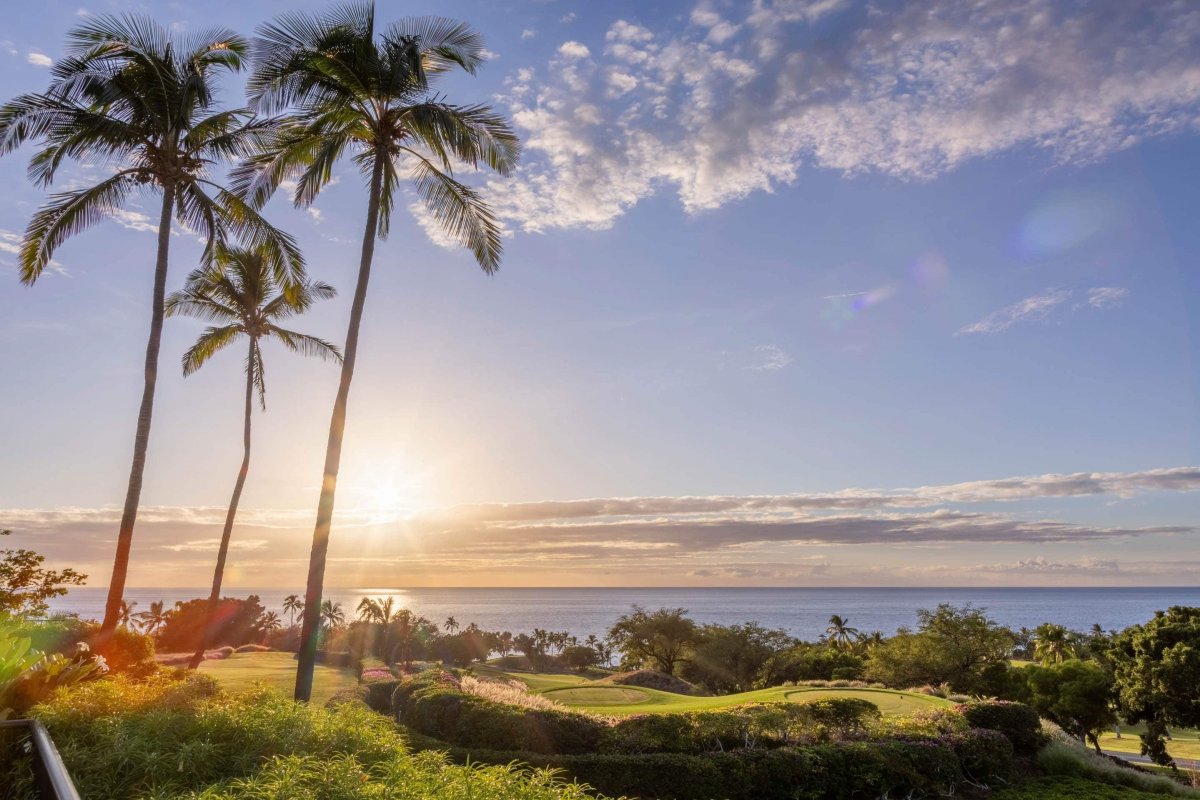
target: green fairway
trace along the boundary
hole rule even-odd
[[[206,660],[199,666],[199,670],[215,678],[226,688],[237,691],[250,688],[257,683],[263,683],[290,695],[294,685],[296,669],[296,661],[293,654],[283,652],[236,653],[224,659]],[[318,665],[315,672],[312,700],[318,703],[323,703],[340,690],[358,685],[354,670]]]
[[[1167,741],[1167,750],[1175,759],[1186,759],[1190,762],[1200,761],[1200,731],[1189,729],[1173,729],[1172,739]],[[1144,731],[1144,724],[1122,726],[1122,738],[1118,739],[1112,729],[1100,736],[1100,743],[1102,748],[1110,751],[1136,754],[1140,753],[1140,733]]]
[[[866,700],[877,705],[882,713],[890,715],[910,714],[920,709],[949,705],[949,701],[925,695],[879,689],[837,689],[794,687],[778,687],[730,695],[702,697],[675,694],[647,688],[576,681],[574,685],[552,687],[539,690],[542,695],[575,709],[613,715],[717,710],[747,703],[792,702],[808,702],[833,697],[852,697]],[[544,676],[514,675],[523,679]],[[525,681],[532,689],[537,681]]]

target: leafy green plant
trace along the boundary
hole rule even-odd
[[[46,654],[33,649],[29,638],[16,636],[0,628],[0,719],[5,719],[22,714],[57,688],[73,685],[104,674],[108,670],[103,659],[92,657],[85,647],[75,659],[69,659],[59,654]]]

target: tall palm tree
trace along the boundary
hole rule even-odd
[[[438,78],[458,68],[472,75],[485,58],[482,39],[469,25],[442,18],[408,19],[377,29],[373,3],[340,6],[322,15],[290,14],[260,28],[254,46],[254,68],[247,87],[253,106],[265,114],[290,111],[290,121],[263,151],[234,172],[233,188],[253,206],[260,209],[285,179],[296,179],[295,205],[310,205],[332,177],[334,165],[348,152],[368,181],[366,218],[358,274],[345,343],[345,358],[332,414],[310,561],[295,691],[297,700],[310,698],[319,622],[317,604],[321,596],[348,403],[376,237],[387,238],[397,187],[405,176],[434,219],[449,235],[469,248],[484,271],[491,274],[498,268],[502,248],[500,227],[491,210],[476,191],[453,177],[454,162],[507,174],[519,159],[519,144],[507,121],[485,105],[460,106],[448,103],[435,90]]]
[[[191,272],[183,290],[173,293],[166,301],[166,316],[183,315],[202,319],[215,324],[206,329],[181,359],[185,377],[201,368],[213,355],[244,337],[247,345],[243,433],[244,453],[227,512],[218,552],[208,607],[210,622],[216,615],[233,526],[249,468],[251,449],[251,422],[256,389],[261,407],[265,410],[265,375],[262,351],[263,340],[274,339],[295,353],[339,362],[342,357],[335,346],[319,338],[281,327],[278,323],[307,310],[317,300],[335,297],[336,291],[325,283],[302,280],[281,288],[276,282],[268,253],[219,244],[215,246],[211,265]],[[208,636],[203,632],[189,665],[194,670],[203,661]]]
[[[164,611],[164,602],[160,600],[152,602],[148,611],[139,612],[133,616],[138,619],[143,632],[152,636],[156,634],[166,623],[171,612],[169,611]]]
[[[254,121],[248,109],[218,110],[215,99],[216,74],[241,69],[248,46],[243,38],[227,30],[215,30],[178,42],[166,29],[144,16],[94,17],[69,32],[65,58],[53,65],[51,86],[44,92],[20,95],[0,108],[0,156],[30,141],[41,140],[41,148],[32,158],[27,172],[36,185],[51,186],[62,163],[68,159],[113,166],[112,174],[95,184],[55,193],[32,217],[19,248],[20,281],[31,286],[52,263],[56,249],[67,239],[119,211],[136,191],[161,194],[150,330],[145,353],[143,390],[135,433],[133,455],[101,633],[108,634],[118,625],[149,440],[162,328],[172,222],[173,218],[211,244],[234,234],[269,250],[282,279],[302,272],[303,260],[293,240],[267,224],[255,208],[206,177],[218,161],[241,158],[262,145],[259,140],[277,125],[272,121]]]
[[[449,616],[442,626],[449,633],[453,634],[461,627],[454,616]]]
[[[303,610],[304,604],[302,600],[296,594],[291,594],[284,599],[282,607],[285,612],[289,613],[289,627],[294,627],[295,621],[295,613]]]
[[[341,603],[329,600],[325,600],[319,605],[320,611],[321,619],[327,628],[331,629],[341,626],[345,621],[345,615],[343,611]]]
[[[849,626],[847,619],[835,614],[831,616],[828,627],[825,632],[831,644],[838,649],[845,650],[853,649],[861,637],[860,631],[856,628]]]

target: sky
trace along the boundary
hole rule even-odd
[[[506,226],[504,265],[492,278],[441,237],[409,193],[376,255],[351,400],[326,585],[343,587],[506,586],[1200,585],[1200,5],[1189,2],[755,0],[751,2],[388,2],[378,3],[379,18],[446,13],[482,30],[491,59],[478,74],[444,84],[452,102],[491,104],[510,118],[525,144],[522,166],[509,178],[467,172]],[[30,547],[106,586],[128,472],[149,315],[156,200],[148,195],[61,247],[52,269],[32,288],[18,284],[14,264],[21,233],[46,193],[25,178],[29,147],[0,159],[0,524],[14,532],[1,546]],[[138,587],[206,586],[241,453],[241,359],[226,352],[185,380],[178,361],[203,324],[167,320],[150,452],[128,583]],[[226,587],[303,587],[337,368],[267,345],[267,412],[256,417],[251,471],[233,541]],[[246,34],[284,10],[325,8],[314,2],[45,2],[0,19],[0,97],[44,89],[69,29],[89,15],[137,10],[186,35],[218,22]],[[339,343],[344,340],[366,202],[362,176],[346,165],[311,209],[273,199],[266,213],[301,242],[312,275],[340,289],[293,326]],[[194,268],[201,245],[184,230],[172,237],[171,290]],[[76,163],[62,171],[55,188],[84,185],[112,167]],[[241,75],[224,81],[223,102],[243,104]]]

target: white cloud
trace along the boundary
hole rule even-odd
[[[26,61],[30,64],[41,67],[51,67],[53,64],[53,59],[50,57],[42,53],[34,51],[31,51],[27,53]]]
[[[124,209],[118,209],[112,213],[112,219],[123,227],[137,231],[158,233],[158,226],[152,222],[149,216],[143,213]]]
[[[499,58],[499,54],[487,49],[480,50],[480,55],[483,59],[488,60],[494,60]]]
[[[573,22],[577,18],[577,14],[574,12],[569,12],[562,16],[559,21],[563,24],[569,24]]]
[[[945,0],[874,7],[838,0],[791,1],[720,8],[746,10],[728,19],[703,2],[681,29],[652,30],[620,19],[608,29],[604,51],[587,62],[557,54],[545,74],[553,76],[535,92],[513,93],[507,98],[526,143],[527,162],[514,179],[492,182],[490,189],[496,208],[517,226],[533,232],[565,227],[605,228],[637,202],[663,188],[673,188],[686,212],[695,213],[796,180],[804,164],[853,174],[869,172],[926,180],[969,161],[1024,146],[1044,151],[1054,163],[1084,163],[1149,138],[1194,130],[1200,125],[1200,5],[1185,3],[1135,4],[1114,0],[1085,4],[1058,4],[1043,0],[1000,0],[983,4]],[[600,114],[577,115],[582,105],[599,109]]]
[[[1005,331],[1017,324],[1033,321],[1044,321],[1061,308],[1066,308],[1065,303],[1075,294],[1070,290],[1055,289],[1029,297],[989,314],[977,322],[960,329],[956,334],[993,334]],[[1128,289],[1113,287],[1096,287],[1086,290],[1086,301],[1072,306],[1077,309],[1085,306],[1100,310],[1105,310],[1120,307],[1128,293]]]
[[[792,357],[777,345],[773,344],[755,346],[754,351],[759,360],[757,364],[753,365],[752,369],[760,371],[775,371],[783,368],[792,362]]]
[[[321,210],[314,206],[309,206],[305,208],[306,213],[311,217],[313,221],[319,224],[323,221],[323,215]]]
[[[15,56],[19,52],[10,40],[0,40],[0,49],[6,54],[10,56]]]
[[[19,254],[20,250],[21,235],[9,231],[0,229],[0,251],[15,254]]]
[[[1046,319],[1052,310],[1066,301],[1072,294],[1066,290],[1049,290],[1041,294],[1029,297],[991,313],[979,321],[959,329],[958,334],[988,334],[1002,332],[1021,322]]]
[[[520,37],[523,40],[534,38],[536,35],[536,30],[527,28],[522,30]]]
[[[576,41],[566,41],[558,49],[559,54],[571,59],[582,59],[590,56],[590,49],[585,45]]]
[[[1123,303],[1128,295],[1128,290],[1124,288],[1112,287],[1099,287],[1088,290],[1087,302],[1091,307],[1103,310],[1119,306]]]

